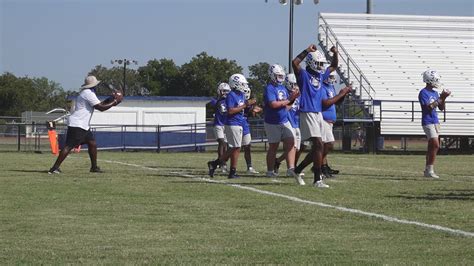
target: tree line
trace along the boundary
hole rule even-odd
[[[195,56],[188,62],[180,66],[171,59],[157,59],[149,60],[146,65],[138,67],[138,69],[126,68],[126,84],[123,84],[123,67],[115,66],[110,68],[100,65],[95,66],[85,75],[94,75],[100,80],[110,83],[119,88],[125,87],[126,96],[137,95],[164,96],[215,96],[217,87],[220,82],[227,82],[229,77],[233,74],[243,72],[243,68],[234,60],[222,59],[211,56],[203,51]],[[22,77],[17,77],[11,73],[6,72],[0,76],[0,116],[20,116],[23,111],[47,111],[57,107],[68,108],[67,97],[78,93],[78,91],[65,91],[60,84],[45,77],[38,78]],[[248,81],[254,95],[261,102],[264,87],[268,80],[268,63],[261,62],[248,67],[249,73]],[[109,95],[110,91],[104,87],[100,87],[97,95]]]

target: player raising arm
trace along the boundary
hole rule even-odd
[[[323,94],[321,84],[329,75],[333,71],[337,68],[338,62],[338,52],[336,48],[332,46],[333,57],[330,67],[324,70],[325,56],[316,50],[316,45],[312,44],[298,55],[292,62],[293,69],[297,77],[298,85],[301,91],[300,108],[300,128],[302,141],[310,141],[312,144],[312,149],[300,164],[295,169],[296,174],[300,174],[308,164],[313,163],[314,180],[313,185],[319,188],[326,188],[330,186],[324,184],[321,178],[322,152],[323,152],[322,133],[323,128],[322,125],[323,120],[322,113],[322,100]],[[306,59],[306,69],[303,69],[299,64]]]

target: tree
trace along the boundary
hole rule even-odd
[[[217,87],[220,82],[227,82],[231,75],[237,73],[242,73],[242,67],[237,64],[235,60],[220,59],[208,55],[204,52],[203,52],[192,58],[192,60],[188,63],[184,64],[181,68],[180,75],[180,85],[178,88],[177,95],[186,96],[215,96]]]
[[[22,112],[30,110],[39,111],[45,111],[58,107],[67,107],[66,93],[58,83],[51,81],[44,77],[40,78],[17,77],[10,73],[6,73],[0,76],[0,115],[5,116],[19,116]]]
[[[124,88],[123,81],[123,67],[116,66],[109,69],[101,65],[96,65],[87,75],[93,75],[99,80],[113,85],[117,88]],[[126,71],[126,89],[125,91],[126,95],[137,95],[142,87],[142,83],[139,78],[138,71],[133,69],[127,68]],[[111,91],[107,87],[103,86],[99,86],[97,90],[97,95],[110,95]]]
[[[255,64],[248,67],[249,69],[249,78],[248,80],[252,90],[252,94],[256,97],[258,103],[263,103],[263,93],[264,89],[269,81],[269,79],[268,70],[270,66],[269,64],[264,62],[260,62],[260,63]]]
[[[180,74],[180,68],[175,64],[173,60],[169,59],[154,59],[149,61],[148,61],[147,65],[139,68],[138,73],[140,79],[145,88],[146,88],[150,91],[151,95],[175,95],[178,89]]]

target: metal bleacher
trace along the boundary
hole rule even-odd
[[[428,69],[436,69],[440,74],[442,87],[451,90],[452,94],[447,100],[446,112],[439,112],[442,134],[446,136],[474,136],[474,17],[384,15],[362,14],[321,13],[319,17],[319,44],[327,56],[332,45],[337,46],[340,53],[339,72],[342,80],[347,84],[351,83],[356,90],[355,100],[364,103],[373,120],[380,122],[380,135],[424,135],[420,121],[421,111],[418,101],[418,93],[424,86],[421,73]]]

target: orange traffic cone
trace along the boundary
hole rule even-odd
[[[59,152],[59,147],[58,143],[57,134],[55,130],[48,130],[48,133],[51,150],[52,154],[58,156]]]

